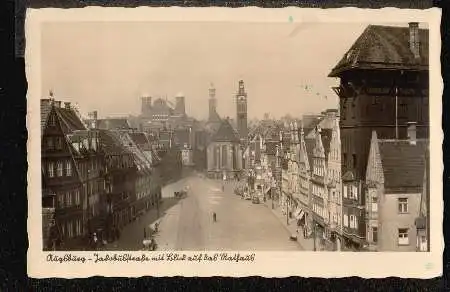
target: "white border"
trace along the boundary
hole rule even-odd
[[[331,9],[309,9],[299,8],[265,9],[250,7],[236,9],[226,8],[105,8],[91,7],[81,9],[28,9],[26,21],[26,66],[28,85],[27,125],[29,134],[28,149],[29,170],[28,175],[28,200],[29,204],[28,231],[29,235],[28,272],[29,276],[38,278],[55,277],[74,278],[98,275],[136,277],[148,275],[153,276],[232,276],[236,277],[257,275],[268,277],[302,276],[307,277],[334,277],[357,276],[368,278],[378,278],[392,276],[415,278],[431,278],[442,274],[442,258],[443,246],[442,223],[443,219],[442,182],[443,161],[442,148],[443,134],[441,130],[442,96],[443,88],[440,69],[440,27],[441,11],[435,8],[426,10],[404,10],[393,8],[374,10],[353,8]],[[276,252],[256,252],[256,260],[251,263],[212,263],[158,262],[119,264],[64,263],[62,264],[46,262],[46,253],[42,251],[41,181],[40,160],[40,107],[39,102],[41,90],[40,73],[40,24],[44,22],[109,21],[143,21],[166,22],[170,21],[223,22],[287,22],[291,15],[295,24],[303,22],[368,23],[405,23],[411,21],[428,23],[430,36],[430,119],[431,191],[431,241],[432,253],[386,253]],[[92,253],[79,252],[71,254],[82,255],[92,255]],[[132,252],[137,256],[142,252]]]

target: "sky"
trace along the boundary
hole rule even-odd
[[[329,73],[365,29],[368,24],[284,23],[256,23],[106,22],[71,22],[65,23],[47,23],[43,25],[41,42],[42,98],[47,97],[49,90],[53,90],[55,99],[76,103],[82,113],[97,110],[100,117],[138,115],[141,107],[141,96],[148,95],[154,98],[162,96],[174,101],[175,95],[181,92],[185,95],[187,114],[201,120],[208,116],[208,89],[211,83],[215,85],[219,115],[235,118],[234,96],[240,79],[244,80],[248,98],[248,118],[262,118],[267,111],[273,117],[280,117],[287,114],[299,118],[302,114],[319,112],[325,109],[338,107],[338,98],[331,88],[338,83],[338,79],[326,77]],[[305,85],[309,86],[309,91],[305,91]]]

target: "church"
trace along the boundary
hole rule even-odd
[[[215,98],[215,88],[210,88],[210,98],[209,102],[210,108],[210,117],[209,121],[211,133],[207,148],[207,172],[209,178],[226,180],[235,178],[239,176],[243,169],[243,154],[242,150],[247,140],[247,94],[246,94],[243,80],[239,80],[239,88],[236,97],[236,118],[237,130],[234,129],[228,117],[224,119],[217,114],[216,107],[217,102]]]

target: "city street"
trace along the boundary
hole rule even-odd
[[[286,250],[300,250],[301,248],[297,242],[289,241],[289,233],[272,212],[263,204],[254,204],[250,201],[241,199],[241,197],[234,194],[234,182],[225,183],[225,191],[222,193],[222,182],[210,180],[196,176],[192,176],[182,181],[189,187],[188,196],[169,209],[161,220],[160,231],[155,237],[160,250]],[[214,211],[217,215],[217,222],[213,223],[212,216]]]
[[[107,245],[106,250],[141,250],[144,236],[144,229],[153,225],[156,221],[160,222],[159,232],[154,236],[160,250],[250,250],[266,251],[302,250],[301,246],[296,242],[289,241],[289,232],[269,209],[263,204],[254,204],[249,200],[243,200],[233,192],[235,184],[231,182],[225,183],[225,189],[222,193],[222,182],[208,179],[193,175],[162,188],[163,202],[160,207],[160,218],[157,218],[157,211],[153,209],[123,229],[119,240]],[[173,192],[180,190],[185,186],[189,188],[187,196],[180,200],[173,198]],[[217,215],[217,222],[213,223],[212,216],[214,211]]]

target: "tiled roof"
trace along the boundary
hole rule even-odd
[[[384,176],[384,184],[385,188],[414,187],[422,187],[425,169],[425,157],[428,145],[428,140],[417,140],[416,145],[412,145],[408,140],[379,140],[379,145],[380,155]]]
[[[137,166],[138,170],[143,170],[147,169],[147,170],[151,168],[151,163],[144,154],[134,142],[131,138],[128,133],[121,132],[117,131],[114,131],[113,134],[122,144],[123,147],[133,154],[134,161],[136,166]]]
[[[124,148],[122,144],[112,132],[108,130],[101,130],[103,129],[99,130],[99,137],[100,143],[102,148],[105,153],[112,155],[119,155],[124,153],[128,153],[128,149]]]
[[[125,129],[129,129],[131,128],[126,118],[109,118],[105,119],[99,119],[98,122],[98,128],[101,129],[110,130]]]
[[[212,140],[214,142],[238,142],[240,141],[237,134],[231,125],[228,120],[223,120],[219,128],[215,134],[213,135]]]
[[[315,139],[306,139],[305,137],[305,142],[306,150],[308,158],[309,164],[310,162],[310,167],[313,160],[313,153],[315,145]]]
[[[322,144],[324,148],[325,155],[326,161],[328,158],[328,156],[330,148],[332,135],[332,129],[321,129],[321,136]]]
[[[354,68],[367,69],[412,69],[427,70],[428,66],[429,46],[429,33],[427,29],[419,29],[420,47],[420,53],[421,55],[419,60],[415,60],[414,56],[409,47],[409,27],[395,27],[387,26],[369,25],[339,62],[332,70],[328,77],[335,77],[339,76],[341,72]]]
[[[144,145],[149,144],[149,140],[148,142],[146,135],[145,137],[145,133],[141,132],[134,132],[129,134],[134,143],[136,143],[138,145]]]
[[[86,130],[86,127],[74,111],[75,110],[57,107],[54,107],[55,110],[61,121],[61,126],[64,133],[66,134],[79,130]]]

